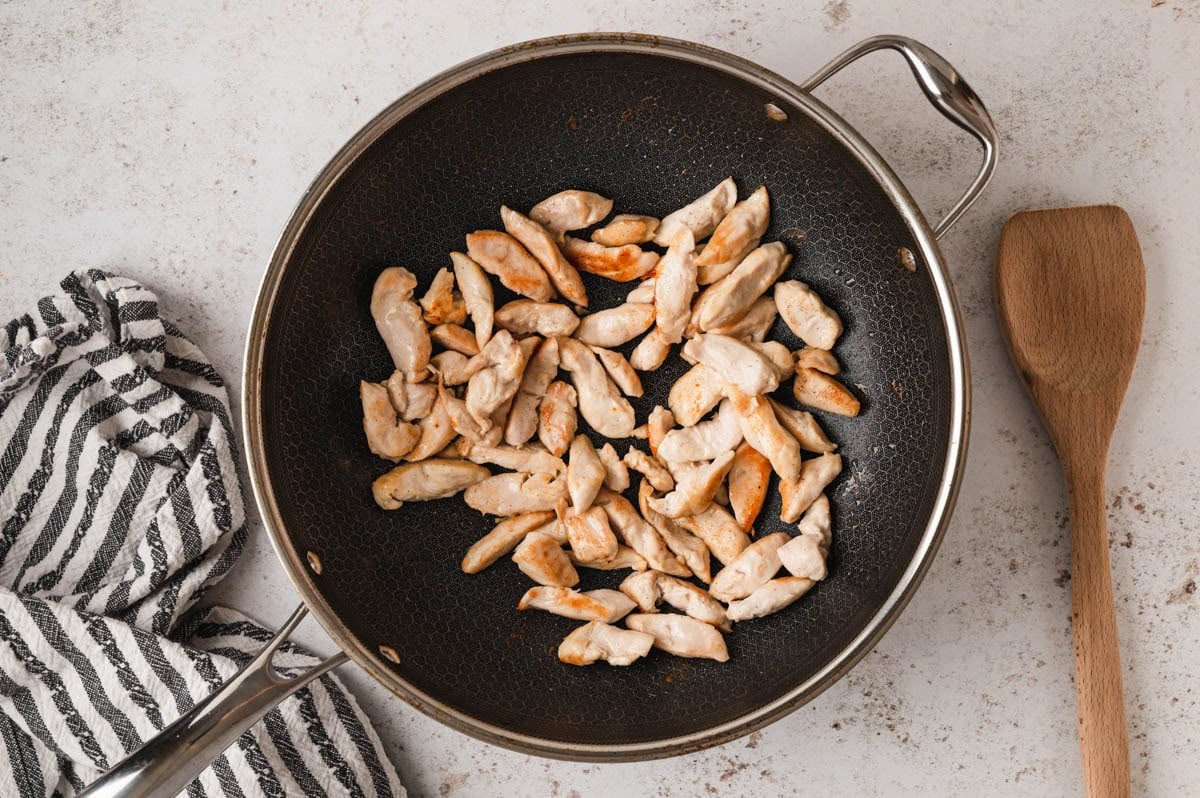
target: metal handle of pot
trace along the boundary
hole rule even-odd
[[[993,122],[982,101],[950,63],[930,48],[910,38],[899,36],[882,35],[866,39],[838,55],[802,84],[802,89],[810,93],[840,70],[867,54],[882,49],[896,50],[904,56],[924,94],[940,113],[975,137],[984,148],[984,161],[977,176],[958,201],[934,229],[935,238],[941,238],[978,197],[991,179],[997,163],[998,138]]]
[[[349,658],[342,652],[338,652],[299,676],[283,679],[270,664],[274,653],[307,614],[307,608],[302,604],[260,652],[230,680],[78,794],[80,798],[151,798],[177,795],[243,733],[286,698]]]

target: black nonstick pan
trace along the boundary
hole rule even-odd
[[[285,230],[260,292],[247,347],[244,399],[246,440],[256,498],[277,550],[306,604],[343,651],[324,668],[349,658],[423,712],[489,742],[545,756],[592,760],[663,757],[718,743],[759,728],[814,697],[867,653],[905,605],[930,564],[953,505],[967,445],[969,390],[961,320],[936,239],[982,190],[994,168],[996,136],[983,105],[946,61],[909,38],[879,37],[860,43],[801,86],[727,53],[679,41],[632,35],[587,35],[536,41],[496,51],[444,73],[393,104],[355,136],[316,179]],[[673,658],[657,652],[628,668],[565,666],[553,652],[576,621],[514,609],[528,582],[507,558],[475,577],[458,570],[464,550],[495,523],[455,498],[382,511],[372,501],[369,484],[390,466],[369,453],[362,432],[357,381],[385,379],[393,369],[367,309],[374,279],[388,265],[404,265],[425,285],[470,230],[498,227],[501,203],[522,209],[563,188],[589,189],[615,199],[616,210],[661,216],[698,196],[730,174],[744,193],[764,183],[772,194],[772,222],[764,240],[782,240],[796,256],[785,278],[808,281],[847,323],[837,353],[864,406],[859,419],[820,416],[847,465],[831,489],[835,518],[829,577],[788,610],[735,628],[728,663]],[[931,227],[890,168],[850,126],[809,93],[825,78],[864,54],[885,47],[901,52],[930,101],[984,144],[984,166],[963,199],[937,228]],[[211,750],[314,675],[283,684],[270,675],[268,651],[207,708],[209,723],[190,722],[174,732],[173,778],[180,778],[179,756]],[[635,404],[641,421],[686,367],[674,352],[660,371],[643,376],[647,394]],[[584,276],[594,308],[617,304],[631,286]],[[584,571],[582,589],[616,585],[623,573]],[[159,768],[148,753],[121,766],[138,781]],[[760,515],[759,532],[779,530],[777,496]],[[218,733],[216,742],[196,742],[200,725]],[[781,322],[777,335],[797,347]]]

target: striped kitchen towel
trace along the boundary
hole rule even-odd
[[[271,632],[229,609],[193,609],[199,598],[232,567],[244,544],[246,524],[237,471],[234,436],[223,382],[201,351],[161,316],[155,295],[131,280],[88,269],[70,274],[55,294],[0,329],[0,796],[65,796],[73,794],[211,692],[270,638]],[[187,788],[187,796],[401,796],[405,793],[367,717],[339,681],[328,674],[272,711]],[[283,674],[297,673],[318,660],[297,647],[286,644],[274,660]]]

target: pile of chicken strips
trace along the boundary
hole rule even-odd
[[[423,290],[404,267],[385,268],[374,285],[370,311],[397,369],[385,383],[361,383],[365,435],[373,454],[398,464],[372,484],[374,499],[382,509],[460,495],[469,507],[499,520],[465,552],[461,570],[474,575],[507,555],[535,584],[517,601],[517,610],[540,610],[584,622],[562,641],[557,654],[563,663],[628,665],[656,647],[673,655],[728,660],[724,636],[733,626],[790,606],[825,576],[831,533],[830,503],[824,492],[843,467],[840,455],[808,409],[855,417],[860,402],[836,377],[841,367],[831,351],[843,329],[839,317],[801,280],[778,282],[793,258],[781,242],[761,243],[771,212],[765,186],[739,201],[732,177],[663,219],[625,213],[608,219],[614,202],[594,193],[570,189],[551,196],[524,213],[501,207],[501,230],[476,230]],[[627,398],[643,396],[642,373],[651,378],[675,347],[691,368],[670,388],[667,406],[656,406],[641,424]],[[591,308],[580,271],[632,285],[623,305]],[[575,590],[582,569],[629,570],[619,589]],[[762,533],[774,520],[758,518],[774,472],[782,502],[781,523],[797,530]],[[796,351],[767,337],[779,316],[804,345]],[[521,298],[495,308],[492,277]],[[641,336],[628,358],[617,349]],[[591,228],[590,241],[570,233]],[[779,388],[791,379],[791,399]]]

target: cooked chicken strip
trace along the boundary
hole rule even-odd
[[[548,586],[571,587],[578,583],[580,577],[559,543],[552,537],[536,532],[529,532],[515,550],[511,558],[521,571],[539,584]]]
[[[641,277],[653,269],[659,261],[659,255],[651,251],[646,251],[635,245],[627,245],[619,247],[608,247],[566,235],[562,244],[562,250],[569,262],[578,269],[587,272],[619,282],[627,282]]]
[[[729,565],[750,543],[749,538],[729,513],[718,504],[712,503],[702,513],[677,519],[680,526],[689,531],[704,542],[714,557],[724,565]]]
[[[655,406],[650,412],[647,423],[647,438],[651,453],[657,457],[659,447],[662,441],[675,425],[675,420],[671,411],[661,406]]]
[[[619,545],[617,554],[605,560],[595,561],[588,561],[580,560],[570,552],[567,552],[572,562],[577,566],[596,570],[615,570],[630,569],[636,571],[643,571],[647,569],[648,565],[645,559],[629,546]]]
[[[792,576],[773,579],[769,580],[744,599],[736,600],[729,603],[727,614],[730,621],[744,621],[765,616],[783,609],[800,598],[815,584],[814,580]]]
[[[746,532],[750,532],[763,504],[767,491],[772,468],[768,460],[748,443],[743,443],[736,452],[728,477],[728,488],[729,504],[740,527]]]
[[[612,525],[627,544],[645,558],[650,568],[677,576],[691,576],[690,570],[671,553],[655,529],[639,515],[636,509],[623,497],[608,490],[602,490],[597,499],[597,503],[604,507]]]
[[[655,295],[656,327],[670,343],[677,343],[681,340],[691,314],[691,303],[697,289],[697,282],[694,251],[695,242],[690,231],[685,228],[676,234],[667,251],[659,261],[656,272]]]
[[[544,474],[526,474],[517,472],[495,475],[473,485],[464,492],[464,499],[467,505],[482,513],[499,516],[507,516],[554,509],[567,496],[565,480]]]
[[[779,550],[779,557],[784,567],[795,576],[807,578],[816,581],[823,580],[827,574],[826,562],[831,538],[830,525],[830,506],[827,498],[823,493],[806,511],[798,527],[801,534],[793,538]]]
[[[796,438],[802,450],[817,453],[832,452],[837,448],[837,444],[832,442],[826,435],[814,417],[808,412],[787,406],[771,398],[770,401],[777,418],[784,428]]]
[[[429,414],[418,423],[421,434],[416,446],[403,457],[407,461],[420,461],[430,457],[445,448],[454,438],[457,433],[444,406],[439,401],[434,404]]]
[[[651,485],[645,479],[639,484],[638,507],[645,520],[653,526],[659,533],[668,547],[676,556],[697,577],[706,583],[711,581],[711,571],[709,550],[704,542],[686,530],[675,521],[655,511],[649,506],[648,501],[654,495]]]
[[[519,336],[535,334],[548,338],[573,333],[579,325],[579,317],[566,305],[555,302],[536,302],[525,298],[507,303],[495,312],[495,324]]]
[[[398,414],[389,397],[388,390],[384,385],[360,381],[360,392],[363,414],[363,428],[371,452],[382,458],[397,462],[415,446],[422,434],[416,425],[404,422]]]
[[[461,324],[466,320],[467,314],[465,303],[461,294],[454,290],[454,277],[449,269],[442,267],[434,277],[427,292],[420,300],[424,320],[431,325],[450,323]]]
[[[468,356],[473,356],[478,354],[480,350],[476,335],[459,325],[450,323],[437,326],[430,330],[429,335],[433,342],[438,344],[446,349],[458,352]]]
[[[697,320],[701,329],[706,331],[720,326],[733,324],[744,316],[752,305],[774,284],[791,263],[792,257],[781,242],[773,242],[758,247],[751,252],[725,277],[721,279],[705,292],[706,301],[704,311]],[[711,246],[706,251],[713,251]]]
[[[843,467],[841,455],[830,453],[805,461],[800,474],[795,480],[781,480],[779,489],[782,500],[781,519],[786,523],[795,523],[806,510],[815,502],[825,489],[840,473]]]
[[[792,331],[808,345],[816,348],[831,350],[844,329],[838,314],[826,305],[817,294],[801,281],[789,281],[776,284],[774,296],[780,314]]]
[[[447,386],[452,386],[464,384],[480,369],[486,365],[485,361],[475,358],[469,358],[460,352],[453,350],[446,350],[432,357],[429,365],[438,376],[439,382]]]
[[[652,240],[659,225],[659,220],[653,217],[633,214],[621,214],[614,217],[607,225],[592,232],[590,240],[605,246],[621,246],[631,244],[642,244]]]
[[[554,456],[560,456],[567,451],[571,441],[575,436],[577,426],[576,407],[578,399],[576,389],[565,382],[555,381],[549,386],[541,403],[537,430],[539,440]]]
[[[793,394],[798,402],[807,406],[844,416],[853,417],[857,416],[861,408],[860,401],[843,384],[833,377],[811,368],[799,368],[793,386]]]
[[[371,314],[396,368],[402,371],[409,381],[418,382],[424,377],[431,350],[429,335],[419,305],[411,298],[417,284],[416,278],[408,270],[401,267],[391,267],[383,270],[375,281],[370,304]]]
[[[559,519],[560,525],[564,526],[573,554],[583,562],[604,561],[616,555],[618,550],[618,542],[603,508],[594,506],[579,514],[569,507],[564,509]]]
[[[608,377],[603,367],[595,355],[588,347],[576,340],[564,337],[559,339],[561,367],[571,373],[572,381],[578,391],[579,412],[594,430],[608,438],[621,438],[629,436],[635,425],[635,420],[633,408]]]
[[[672,462],[683,462],[714,459],[735,449],[743,438],[737,415],[732,408],[730,401],[726,399],[721,402],[717,412],[711,420],[699,422],[692,426],[672,430],[666,434],[658,448],[657,455],[661,460]]]
[[[596,346],[590,347],[600,360],[608,376],[624,395],[634,397],[641,397],[644,391],[640,378],[636,371],[620,352]]]
[[[568,588],[553,586],[538,586],[529,589],[518,603],[518,610],[539,609],[564,617],[585,621],[599,621],[607,623],[615,623],[634,609],[638,605],[626,595],[616,590],[604,589],[581,592]]]
[[[490,419],[485,418],[482,424],[469,412],[465,401],[456,397],[439,383],[439,403],[445,411],[455,432],[475,443],[484,441],[486,435],[491,429],[492,425]]]
[[[468,256],[459,252],[450,252],[455,276],[463,296],[465,306],[473,324],[478,348],[484,346],[490,338],[493,330],[494,306],[493,291],[490,283],[482,268]]]
[[[694,363],[702,363],[714,371],[727,384],[747,394],[760,394],[769,393],[777,389],[779,384],[778,373],[772,361],[744,342],[714,333],[707,333],[688,340],[683,347],[682,354],[685,360]]]
[[[656,282],[656,278],[651,276],[642,280],[637,287],[630,291],[626,298],[626,303],[652,303],[654,295],[654,286]]]
[[[626,625],[631,629],[654,635],[654,646],[677,656],[693,658],[706,658],[724,662],[729,658],[726,645],[721,633],[713,626],[685,615],[667,614],[633,614],[626,617]]]
[[[795,370],[794,360],[790,352],[784,344],[778,341],[771,340],[763,342],[746,341],[746,344],[765,357],[772,363],[781,382],[791,377]]]
[[[654,489],[664,493],[673,490],[675,486],[675,482],[670,472],[659,462],[636,447],[630,447],[624,458],[625,464],[631,469],[644,475]]]
[[[670,351],[671,343],[668,337],[655,326],[643,338],[637,345],[632,352],[629,359],[632,366],[639,371],[652,371],[662,365]]]
[[[565,527],[558,521],[557,517],[554,517],[532,530],[549,536],[553,538],[561,545],[566,545],[568,541]]]
[[[479,483],[490,476],[488,469],[468,462],[436,458],[417,463],[411,463],[397,466],[375,480],[372,485],[372,492],[376,502],[382,509],[389,510],[399,509],[405,501],[423,501],[449,497]]]
[[[569,460],[567,468],[567,484],[573,507],[578,513],[582,513],[590,507],[603,484],[606,476],[606,471],[599,455],[586,435],[575,435],[570,445]],[[587,556],[586,559],[595,559],[611,555],[601,555],[597,557]]]
[[[487,446],[464,439],[465,446],[461,447],[462,455],[474,463],[496,465],[505,469],[530,473],[540,473],[554,476],[563,472],[565,467],[559,458],[535,444],[525,448],[518,448],[506,446]]]
[[[703,511],[712,501],[714,495],[731,466],[734,455],[734,451],[728,451],[710,463],[690,469],[677,479],[675,489],[661,498],[651,498],[648,503],[655,511],[672,518],[694,515]]]
[[[799,443],[780,423],[767,397],[748,395],[733,389],[731,402],[746,442],[766,457],[783,480],[795,479],[800,474],[801,458]]]
[[[566,190],[557,193],[541,201],[531,209],[529,217],[553,233],[558,233],[585,228],[597,223],[610,213],[613,205],[613,201],[593,192],[577,190]]]
[[[676,422],[686,428],[695,424],[714,407],[720,402],[726,389],[724,381],[716,372],[702,364],[696,364],[673,384],[668,395],[668,404]]]
[[[521,384],[515,397],[505,426],[504,439],[509,445],[518,446],[525,444],[537,431],[539,417],[538,408],[544,395],[558,368],[558,343],[556,338],[547,338],[539,344],[535,352],[528,362]]]
[[[805,368],[811,368],[829,375],[836,375],[840,373],[841,367],[836,357],[828,350],[806,347],[795,352],[795,363],[796,369]]]
[[[472,574],[480,572],[511,551],[532,531],[539,530],[547,523],[555,521],[554,514],[548,511],[541,511],[522,514],[501,520],[493,529],[473,544],[468,550],[461,563],[461,568],[465,573]]]
[[[605,469],[605,487],[612,491],[619,493],[627,489],[631,483],[627,467],[616,452],[611,443],[607,443],[596,451]]]
[[[491,427],[491,415],[516,393],[521,383],[525,367],[525,352],[508,330],[499,330],[480,352],[479,357],[485,363],[484,367],[472,376],[468,383],[465,397],[467,409],[485,431]]]
[[[565,664],[584,666],[603,660],[614,666],[626,666],[647,655],[655,640],[652,635],[632,630],[623,629],[597,621],[593,621],[572,631],[559,646],[558,657]]]
[[[507,232],[524,246],[544,270],[554,288],[565,298],[571,302],[584,307],[588,306],[588,297],[579,273],[565,258],[548,230],[539,223],[503,205],[500,211],[503,224]]]
[[[737,199],[737,188],[731,176],[708,192],[682,208],[669,214],[661,220],[653,241],[662,246],[669,246],[678,231],[685,228],[690,230],[695,241],[699,241],[709,236],[733,207]]]
[[[736,204],[717,226],[696,263],[699,283],[704,284],[713,283],[729,275],[742,260],[757,246],[768,224],[770,216],[770,204],[766,187],[762,185],[746,199]]]
[[[730,623],[723,606],[703,589],[693,584],[665,574],[656,574],[658,586],[662,601],[672,607],[699,621],[710,624],[725,632],[730,631]]]
[[[661,575],[655,571],[635,572],[624,579],[619,588],[623,595],[632,600],[637,608],[646,613],[657,612],[656,607],[661,598],[661,592],[658,585],[658,580]]]
[[[752,341],[764,341],[776,319],[778,312],[772,296],[763,296],[753,302],[742,317],[738,320],[728,325],[712,327],[709,331],[741,340]],[[722,283],[718,283],[712,287],[717,287]],[[693,311],[693,320],[697,316]]]
[[[776,532],[765,536],[752,543],[715,576],[709,590],[714,597],[725,602],[743,598],[750,595],[774,576],[781,566],[777,550],[790,539],[786,532]]]
[[[655,322],[655,306],[651,304],[626,304],[595,312],[584,316],[574,334],[575,338],[588,345],[609,348],[622,345],[644,332]]]
[[[540,302],[547,302],[554,295],[549,278],[538,262],[516,239],[504,232],[489,230],[481,230],[465,236],[469,256],[487,272],[498,277],[503,285],[513,292]]]
[[[387,391],[393,406],[404,421],[418,421],[429,415],[437,399],[436,386],[430,382],[415,383],[409,382],[402,371],[396,369],[386,383]]]

